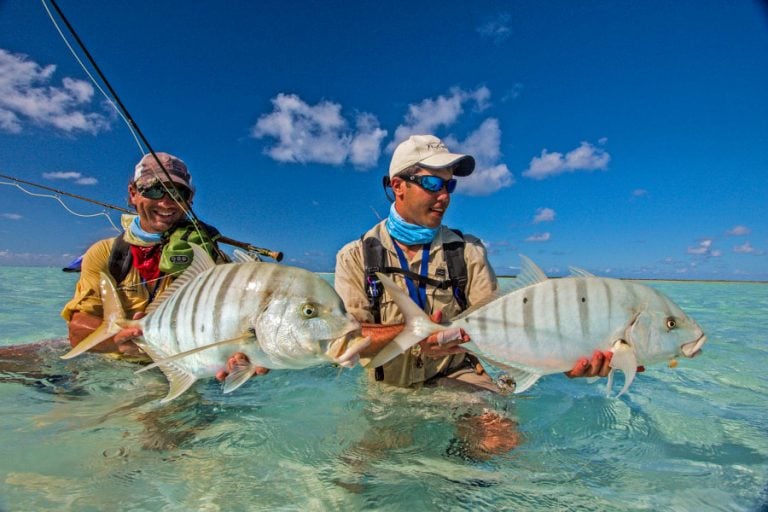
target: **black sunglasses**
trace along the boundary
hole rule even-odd
[[[431,192],[438,192],[445,186],[448,193],[453,193],[457,184],[457,180],[453,178],[446,180],[433,175],[406,175],[404,176],[397,176],[404,180],[415,183],[425,190]]]
[[[181,199],[188,202],[191,197],[192,191],[186,187],[170,185],[164,186],[162,183],[158,182],[148,187],[137,187],[137,191],[143,197],[154,200],[160,200],[170,191],[172,199],[174,194],[174,190],[177,192]]]

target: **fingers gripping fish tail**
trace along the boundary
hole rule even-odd
[[[103,320],[102,324],[67,353],[60,358],[65,359],[69,359],[77,356],[94,347],[118,333],[122,328],[131,325],[131,321],[127,320],[123,307],[117,294],[114,282],[111,277],[101,271],[100,276],[100,294],[102,299],[103,311]]]
[[[373,359],[369,364],[370,368],[380,366],[390,361],[432,333],[445,328],[443,326],[433,323],[425,313],[387,276],[377,273],[378,277],[395,302],[405,318],[405,328],[395,339],[384,347]]]
[[[637,360],[633,349],[627,341],[619,338],[614,344],[611,350],[613,354],[611,361],[611,370],[608,376],[607,387],[607,396],[610,396],[613,380],[613,375],[616,369],[623,371],[625,375],[625,380],[623,388],[616,397],[617,398],[627,391],[634,379],[637,372]]]

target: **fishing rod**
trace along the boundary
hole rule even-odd
[[[83,196],[50,187],[11,176],[0,174],[0,178],[11,180],[18,183],[43,189],[57,194],[73,198],[124,213],[131,214],[136,213],[129,209],[96,200]],[[273,259],[279,263],[283,258],[282,252],[259,247],[224,236],[220,236],[217,241],[228,245],[240,248],[253,253]]]
[[[140,138],[167,179],[167,183],[163,183],[163,186],[169,186],[175,192],[171,195],[187,213],[196,230],[200,231],[200,221],[186,198],[179,194],[178,189],[167,170],[157,155],[149,142],[129,112],[104,74],[55,0],[48,0],[54,8],[74,38],[80,48],[119,107],[124,119]],[[278,251],[273,251],[256,247],[252,245],[225,237],[220,237],[222,242],[264,255],[274,259],[279,262],[282,258],[282,253]],[[226,255],[217,247],[214,247],[220,256],[226,259]],[[225,238],[230,242],[224,242]],[[98,204],[96,201],[90,201]]]

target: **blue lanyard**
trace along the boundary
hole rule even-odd
[[[427,305],[426,288],[426,282],[420,281],[418,288],[410,277],[404,276],[410,297],[415,303],[419,305],[422,310],[425,310]],[[428,272],[430,243],[423,245],[422,259],[420,273],[421,277],[426,277]],[[403,251],[393,239],[393,243],[399,259],[402,270],[410,270],[407,260]]]

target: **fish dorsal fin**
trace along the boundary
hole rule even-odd
[[[234,249],[232,255],[232,261],[236,263],[243,263],[256,261],[257,262],[261,261],[258,256],[252,253],[238,249]]]
[[[584,269],[583,269],[576,267],[569,267],[570,272],[573,277],[596,277],[594,274]]]
[[[520,256],[522,263],[520,273],[515,277],[514,284],[515,289],[518,289],[537,284],[548,280],[548,278],[544,272],[529,258],[521,254]]]
[[[100,272],[100,276],[99,285],[103,308],[103,319],[99,327],[86,337],[66,354],[60,357],[63,359],[69,359],[75,357],[92,348],[113,336],[123,328],[127,322],[122,304],[117,294],[115,284],[112,278],[104,272]]]
[[[147,316],[158,308],[165,300],[176,292],[180,288],[186,284],[198,275],[216,266],[209,253],[196,244],[189,244],[193,252],[193,259],[191,264],[159,295],[150,303],[145,312]]]

